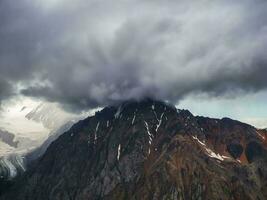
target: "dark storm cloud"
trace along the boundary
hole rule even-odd
[[[140,0],[108,1],[78,0],[74,2],[69,0],[23,0],[19,1],[1,0],[0,5],[0,83],[0,100],[4,99],[15,93],[56,101],[68,106],[81,109],[100,106],[118,101],[135,98],[151,97],[169,100],[175,102],[189,94],[196,93],[204,93],[217,96],[233,95],[237,92],[254,92],[267,89],[267,81],[265,77],[267,73],[267,2],[262,0],[252,1],[211,1],[207,0],[197,1],[160,1]]]
[[[12,96],[13,94],[12,95],[13,91],[12,93],[13,90],[12,86],[7,82],[9,81],[3,80],[0,79],[0,104],[1,106],[1,101]]]

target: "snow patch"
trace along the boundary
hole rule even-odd
[[[121,144],[119,144],[117,151],[117,159],[119,162],[121,150]]]
[[[164,111],[161,115],[159,121],[158,119],[158,123],[156,127],[156,131],[157,133],[158,129],[160,126],[162,122],[162,118],[164,114]]]
[[[119,118],[122,111],[122,107],[120,105],[119,108],[118,107],[117,111],[114,116],[116,120],[118,118]]]
[[[217,154],[206,146],[206,144],[200,141],[196,136],[192,136],[193,138],[193,139],[197,140],[197,142],[203,146],[208,154],[208,156],[222,161],[225,159],[223,158],[230,158],[225,156],[224,157],[219,154]]]
[[[97,138],[97,133],[95,131],[94,140],[94,144],[96,144]]]
[[[225,159],[230,159],[231,161],[232,158],[227,156],[223,156],[222,154],[222,158]]]
[[[98,122],[96,127],[95,132],[97,132],[99,127],[100,122]]]
[[[206,148],[206,150],[210,157],[223,161],[225,159],[219,154],[217,154],[210,149],[208,148]]]
[[[160,126],[162,122],[162,118],[165,113],[163,112],[160,117],[160,118],[159,120],[157,114],[154,110],[154,114],[156,118],[156,119],[158,122],[158,124],[156,126],[156,130],[155,130],[157,133],[159,126],[160,128]],[[167,119],[167,118],[166,117],[166,119]]]
[[[97,133],[100,123],[101,122],[98,122],[95,130],[94,139],[94,144],[96,144],[97,138]]]
[[[265,139],[266,138],[257,131],[256,132],[260,138],[261,137],[264,141]]]
[[[153,136],[150,132],[149,129],[148,124],[145,120],[145,124],[147,131],[147,132],[149,136],[149,144],[153,143],[152,142]]]
[[[131,123],[132,123],[132,126],[134,124],[136,116],[136,114],[134,112],[134,116]]]
[[[201,142],[196,136],[191,136],[194,138],[192,139],[198,140],[196,141],[202,145],[202,146],[206,146],[205,143]]]
[[[144,120],[145,124],[145,128],[146,127],[149,138],[149,150],[148,154],[150,154],[150,145],[152,144],[153,136],[150,132],[148,125],[149,124],[145,121]]]

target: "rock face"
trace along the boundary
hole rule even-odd
[[[7,155],[9,156],[1,157],[0,158],[0,195],[5,192],[8,187],[13,183],[12,179],[23,174],[25,172],[26,166],[25,162],[22,156],[18,155]]]
[[[242,200],[251,199],[263,200],[267,198],[267,165],[266,138],[267,134],[265,130],[258,130],[246,124],[226,118],[220,120],[193,116],[188,110],[179,110],[172,106],[158,101],[146,100],[139,102],[127,102],[117,106],[105,108],[94,116],[79,122],[50,145],[45,154],[25,173],[23,178],[19,179],[0,199],[36,199],[40,200],[54,199],[58,200],[65,199],[143,199],[175,199],[194,200],[207,199],[218,200],[238,199]]]
[[[1,140],[5,143],[12,147],[15,147],[15,149],[18,145],[18,141],[14,141],[15,139],[15,135],[11,133],[7,132],[9,131],[1,130],[0,128],[0,140]]]

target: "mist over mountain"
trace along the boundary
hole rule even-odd
[[[1,43],[0,52],[0,99],[8,99],[12,96],[24,95],[61,103],[69,110],[76,111],[108,105],[121,101],[148,97],[167,100],[175,103],[191,94],[203,94],[213,97],[234,97],[266,90],[267,84],[266,78],[267,62],[265,53],[267,49],[266,28],[267,2],[262,0],[253,1],[249,0],[241,1],[211,1],[207,0],[193,1],[152,1],[148,0],[104,2],[92,0],[79,0],[74,2],[67,0],[54,0],[44,1],[22,0],[18,2],[7,0],[2,0],[0,4]]]

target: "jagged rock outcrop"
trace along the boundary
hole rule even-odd
[[[263,200],[267,198],[267,176],[266,131],[257,129],[246,124],[226,118],[220,120],[193,116],[188,110],[179,110],[172,106],[161,102],[148,99],[140,102],[127,102],[118,106],[108,107],[99,112],[94,116],[79,122],[50,145],[45,154],[25,173],[24,177],[18,180],[0,199],[46,199],[125,199],[195,199],[219,199],[252,199]]]

